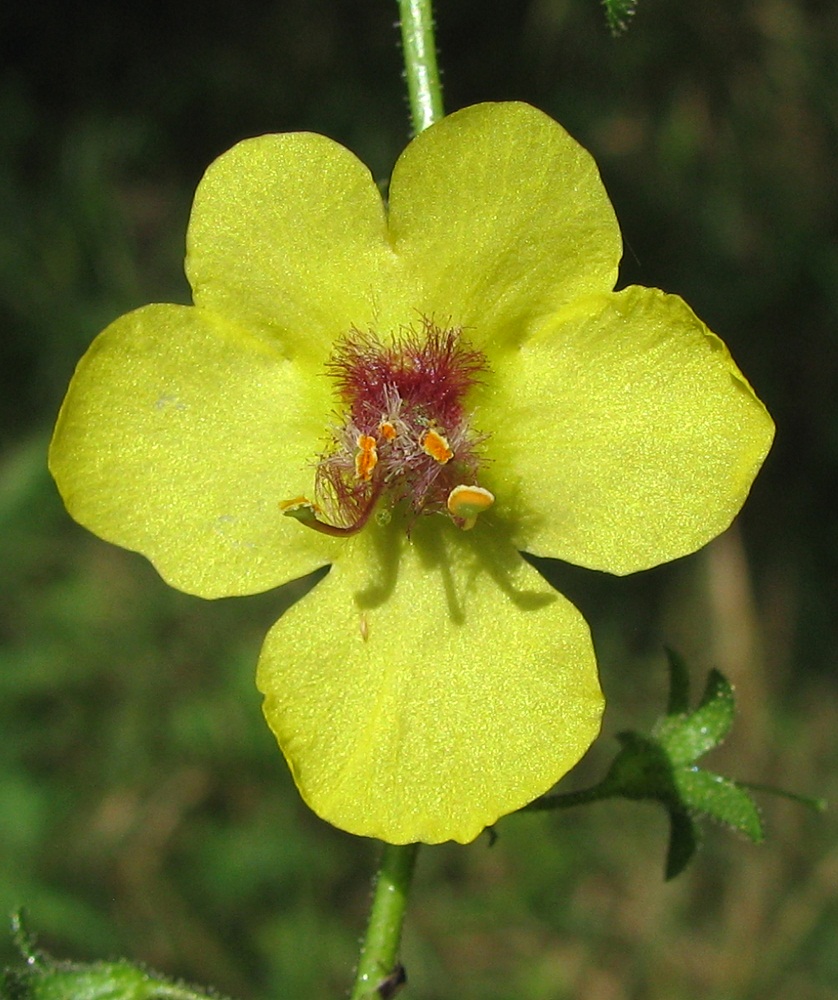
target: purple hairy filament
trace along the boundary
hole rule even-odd
[[[472,527],[473,518],[457,518],[448,502],[453,490],[476,485],[480,462],[476,449],[484,438],[475,436],[470,427],[465,406],[467,394],[487,369],[484,355],[463,345],[460,329],[443,329],[426,319],[419,331],[410,330],[385,345],[373,334],[354,330],[339,341],[326,367],[334,381],[340,416],[331,443],[318,462],[315,477],[315,504],[302,499],[282,504],[285,513],[313,528],[334,535],[351,535],[365,526],[378,502],[385,498],[389,508],[402,504],[411,516],[448,511],[462,527]]]

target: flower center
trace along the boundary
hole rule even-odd
[[[477,483],[480,461],[477,450],[485,437],[474,434],[465,405],[467,394],[487,369],[485,356],[464,344],[460,329],[444,329],[425,319],[420,331],[409,331],[385,345],[373,334],[353,330],[338,342],[326,367],[339,399],[339,425],[334,429],[332,441],[316,465],[313,502],[303,497],[281,504],[284,513],[321,532],[342,536],[359,532],[376,509],[378,521],[387,522],[398,505],[411,519],[423,514],[447,512],[462,529],[472,528],[479,514],[493,504],[494,496]]]

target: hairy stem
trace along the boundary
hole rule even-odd
[[[432,6],[431,0],[398,0],[405,72],[414,134],[417,134],[444,116],[441,84],[437,65]]]
[[[351,1000],[365,1000],[392,995],[401,979],[397,958],[409,890],[419,844],[403,845],[385,845],[381,865],[375,883],[373,900],[367,932],[362,948]]]

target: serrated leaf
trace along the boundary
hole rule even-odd
[[[127,964],[98,963],[90,966],[63,966],[60,962],[55,968],[41,972],[31,983],[32,1000],[156,1000],[158,983],[154,983],[138,969]]]
[[[700,703],[694,711],[689,712],[689,680],[684,662],[674,651],[667,650],[670,672],[670,690],[667,715],[659,719],[650,735],[627,730],[616,734],[621,747],[604,778],[594,787],[580,791],[543,797],[529,808],[553,808],[616,797],[657,802],[666,809],[671,824],[665,878],[672,879],[683,870],[694,855],[700,840],[699,819],[706,817],[741,833],[757,844],[764,839],[762,820],[757,806],[746,788],[778,794],[819,810],[826,808],[824,800],[805,797],[767,786],[736,782],[699,768],[694,761],[719,744],[730,730],[735,712],[733,690],[727,679],[717,670],[710,671]]]
[[[734,699],[732,686],[725,676],[714,668],[709,671],[706,686],[699,705],[699,710],[709,704],[724,700],[730,703],[730,717],[733,718],[734,710]]]
[[[756,843],[761,842],[764,837],[761,818],[757,806],[746,791],[728,779],[698,768],[682,769],[674,773],[675,783],[683,804],[692,811],[701,813],[729,827],[737,830]]]
[[[723,675],[713,669],[708,677],[707,687],[699,707],[689,715],[666,718],[656,732],[657,737],[666,750],[673,765],[677,767],[691,764],[722,741],[729,731],[734,719],[735,705],[732,688]]]

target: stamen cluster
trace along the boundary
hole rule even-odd
[[[353,330],[339,341],[327,365],[327,372],[333,379],[340,406],[340,422],[334,431],[333,441],[317,464],[315,480],[316,505],[303,501],[285,511],[310,525],[335,534],[349,534],[362,528],[377,505],[380,516],[386,518],[394,506],[403,505],[411,515],[448,511],[462,527],[471,526],[473,515],[462,516],[448,503],[453,491],[472,486],[491,500],[492,495],[476,486],[479,467],[477,448],[482,439],[470,429],[465,397],[487,367],[483,354],[465,345],[459,329],[442,328],[426,319],[419,330],[408,330],[386,345],[374,334]],[[321,510],[327,516],[328,524],[315,514]]]

